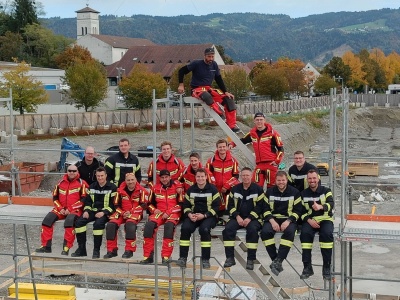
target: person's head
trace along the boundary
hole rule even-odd
[[[204,52],[204,59],[205,63],[210,64],[214,61],[215,56],[215,52],[214,48],[210,47],[211,48],[206,48]]]
[[[265,117],[263,113],[261,112],[257,112],[254,116],[254,123],[257,129],[261,129],[260,130],[264,129],[265,125]]]
[[[228,144],[227,140],[223,139],[219,139],[216,143],[217,151],[218,152],[220,156],[222,156],[226,155],[226,153],[228,149]]]
[[[243,184],[247,185],[251,184],[252,178],[252,169],[248,167],[244,167],[241,171],[240,175],[242,180]]]
[[[96,169],[96,179],[98,183],[102,186],[106,183],[107,179],[107,175],[106,170],[104,167],[100,167]]]
[[[127,173],[125,176],[125,182],[129,190],[134,190],[134,189],[136,185],[137,181],[136,177],[134,173]]]
[[[172,143],[168,141],[163,141],[160,146],[161,148],[161,153],[163,158],[165,159],[169,159],[171,157],[172,153]]]
[[[130,148],[130,143],[128,139],[126,138],[122,138],[121,140],[120,138],[119,145],[119,149],[121,153],[125,154],[129,152]]]
[[[286,189],[288,181],[287,173],[285,171],[281,170],[279,170],[278,172],[277,170],[276,176],[275,183],[278,188],[278,189],[282,191]]]
[[[300,169],[304,166],[305,162],[305,160],[304,153],[301,151],[299,150],[294,153],[294,164]]]
[[[163,169],[162,171],[161,169],[159,176],[160,174],[160,182],[164,185],[169,185],[171,179],[170,174],[170,173],[167,169]]]
[[[76,166],[72,164],[68,166],[67,171],[68,180],[72,181],[73,180],[78,176],[78,170]]]
[[[207,173],[205,169],[204,168],[200,168],[196,170],[195,176],[197,185],[201,187],[202,186],[204,186],[207,182]]]
[[[194,152],[192,153],[191,153],[189,157],[190,163],[191,166],[193,170],[197,170],[200,166],[200,155],[198,153]]]
[[[90,146],[88,146],[85,150],[84,157],[87,164],[91,164],[93,161],[95,154],[95,152],[94,147]]]
[[[318,188],[319,182],[319,176],[318,171],[314,169],[310,169],[307,174],[307,182],[309,187],[314,191]]]

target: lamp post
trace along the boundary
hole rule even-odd
[[[338,81],[340,82],[341,80],[341,93],[343,94],[344,85],[343,78],[340,76],[336,76],[338,77],[333,76],[334,81]]]

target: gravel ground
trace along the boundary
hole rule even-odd
[[[400,109],[391,109],[366,108],[351,110],[349,137],[350,156],[400,156],[400,125]],[[392,259],[400,248],[395,244],[353,242],[353,251],[357,254],[354,258],[354,272],[361,275],[382,278],[400,278],[400,262]],[[286,157],[285,162],[287,166],[291,165],[292,152],[299,149],[304,151],[311,162],[317,163],[319,152],[329,144],[328,127],[318,130],[310,127],[305,120],[292,124],[273,124],[275,128],[282,136],[285,146]],[[46,162],[55,162],[59,160],[61,139],[50,139],[52,140],[18,141],[18,147],[30,150],[18,150],[15,156],[15,161]],[[152,144],[152,133],[147,131],[134,133],[76,137],[69,138],[84,148],[89,145],[94,146],[98,152],[116,144],[121,137],[129,137],[133,149]],[[353,182],[354,193],[368,193],[380,182],[398,183],[398,162],[379,161],[380,167],[380,178],[365,178],[357,177]],[[377,214],[398,214],[400,207],[399,192],[397,188],[379,186],[381,190],[388,193],[390,201],[385,201],[378,203],[359,203],[353,195],[353,210],[358,213],[370,213],[373,205],[377,207]],[[195,129],[195,150],[201,151],[204,163],[215,148],[215,140],[227,137],[218,127],[207,126]],[[183,134],[183,149],[179,149],[180,137],[178,130],[172,130],[169,138],[164,130],[157,133],[157,146],[164,140],[170,140],[182,158],[187,163],[189,154],[192,149],[191,144],[192,134],[186,127]],[[284,263],[285,270],[278,279],[283,287],[304,287],[304,282],[300,281],[289,265]],[[107,270],[118,273],[128,272],[126,264],[93,263],[84,263],[83,268],[90,271]],[[0,253],[13,253],[13,225],[3,225],[4,234],[0,242]],[[39,188],[33,195],[48,195],[61,175],[47,175]],[[28,226],[27,231],[31,250],[37,247],[40,230],[39,226]],[[56,226],[52,256],[59,257],[62,239],[62,226]],[[212,253],[222,264],[225,258],[222,242],[218,239],[213,239]],[[131,274],[154,275],[154,266],[129,265]],[[26,253],[23,226],[16,226],[17,248],[19,253]],[[298,273],[302,271],[301,254],[292,249],[288,261],[293,264]],[[236,265],[230,272],[236,279],[251,282],[251,278],[244,275],[242,267]],[[315,292],[311,294],[294,295],[296,299],[307,299],[311,297],[318,299],[327,299],[327,292]],[[323,288],[320,274],[321,270],[317,267],[310,283],[313,287]],[[138,230],[138,250],[132,259],[137,260],[142,259],[141,231]],[[269,264],[269,259],[260,242],[258,259]],[[13,266],[12,256],[0,256],[0,263],[4,266]],[[141,157],[142,173],[146,172],[150,159]],[[82,277],[57,277],[57,280],[64,282],[71,280],[82,281]],[[234,151],[242,167],[247,165],[246,159],[238,152]],[[313,257],[316,263],[322,263],[319,250],[316,246]],[[340,211],[340,191],[338,186],[336,198],[337,211]],[[0,154],[6,162],[9,157],[9,152],[1,149]],[[96,282],[115,283],[115,279],[101,278]],[[337,241],[336,260],[340,261],[340,245]],[[172,276],[181,276],[179,268],[173,268]],[[92,239],[88,233],[88,251],[92,250]],[[176,248],[173,255],[174,260],[178,258],[178,242],[175,242]],[[357,186],[355,182],[369,182],[371,186]],[[159,275],[167,275],[166,267],[160,267]],[[38,274],[40,278],[49,278],[47,274]],[[300,244],[297,238],[294,244],[300,249]],[[71,155],[67,159],[73,161],[77,159]],[[240,124],[244,131],[249,128],[245,125]],[[45,151],[36,149],[54,149],[54,151]],[[0,296],[6,294],[4,289],[0,291]],[[212,276],[211,271],[205,274]],[[120,261],[119,257],[114,259],[116,261]],[[384,270],[390,270],[390,275]],[[120,243],[120,250],[124,245]],[[105,254],[104,247],[101,254]],[[40,265],[39,261],[34,263]]]

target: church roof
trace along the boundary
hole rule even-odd
[[[88,6],[86,6],[86,7],[75,12],[78,13],[85,13],[89,12],[96,13],[100,13],[100,12],[93,9]]]

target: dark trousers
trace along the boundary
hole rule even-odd
[[[333,232],[334,226],[332,221],[328,220],[319,222],[320,228],[314,228],[307,222],[302,223],[302,231],[301,229],[300,239],[302,247],[302,260],[304,264],[311,264],[312,260],[312,248],[313,242],[316,232],[319,232],[319,240],[323,262],[323,266],[330,266],[331,262],[333,243]]]
[[[234,250],[236,234],[238,229],[245,228],[246,230],[246,244],[248,249],[247,252],[247,260],[256,260],[256,254],[258,243],[259,236],[259,232],[261,225],[258,220],[253,220],[245,227],[239,225],[236,219],[231,219],[225,226],[225,228],[222,233],[223,234],[223,238],[225,249],[225,253],[226,257],[234,257]]]
[[[294,239],[297,227],[297,223],[290,223],[288,227],[284,230],[282,234],[278,252],[276,248],[274,236],[276,232],[274,231],[270,222],[266,221],[263,226],[261,233],[261,238],[272,261],[276,258],[286,259],[287,256],[293,244]],[[287,220],[285,219],[274,219],[280,225]]]
[[[93,226],[94,245],[94,249],[99,250],[101,246],[102,242],[102,237],[106,224],[109,220],[108,216],[104,215],[100,218],[96,218],[95,215],[98,212],[89,212],[89,216],[87,219],[82,216],[78,218],[75,224],[75,228],[78,245],[81,248],[86,248],[86,235],[87,227],[86,225],[90,222],[94,221]]]
[[[187,216],[184,220],[181,226],[180,249],[180,257],[188,257],[188,253],[190,244],[190,238],[193,232],[199,227],[199,231],[201,242],[201,257],[204,259],[210,259],[211,253],[211,229],[215,227],[217,223],[217,217],[210,217],[196,222],[192,222]]]

